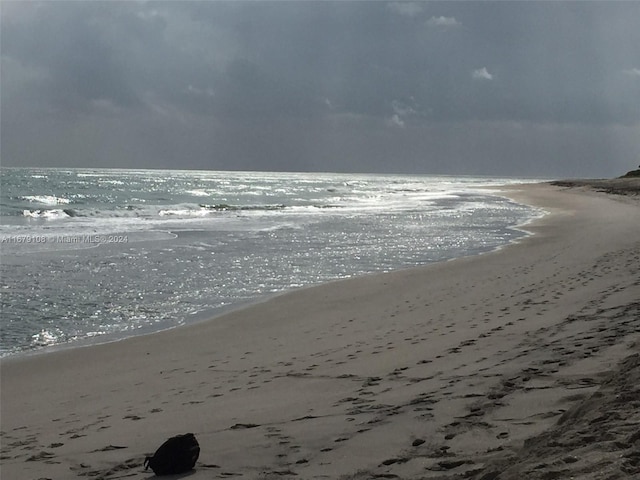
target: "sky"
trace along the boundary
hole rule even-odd
[[[640,164],[640,1],[540,2],[226,1],[2,1],[0,5],[0,161],[3,166],[156,168],[186,169],[496,175],[551,178],[618,176]]]

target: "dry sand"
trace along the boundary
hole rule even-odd
[[[114,479],[148,479],[154,475],[141,469],[144,456],[153,452],[168,436],[193,431],[203,448],[192,479],[235,478],[368,479],[372,478],[575,479],[640,478],[640,203],[635,199],[546,185],[529,185],[505,193],[512,197],[544,208],[552,213],[526,227],[536,234],[493,253],[408,270],[335,282],[286,294],[198,325],[99,346],[72,349],[2,361],[2,480],[95,478]]]

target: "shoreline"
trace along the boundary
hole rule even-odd
[[[206,322],[214,321],[218,318],[227,314],[268,301],[279,296],[330,283],[399,271],[410,270],[427,266],[436,263],[455,261],[460,258],[464,258],[489,254],[500,250],[520,241],[533,234],[524,227],[547,214],[543,209],[535,207],[524,202],[514,202],[532,208],[532,216],[523,223],[507,227],[507,229],[522,233],[523,237],[514,239],[485,251],[478,251],[458,257],[453,257],[412,266],[392,269],[351,274],[347,276],[317,283],[313,283],[280,291],[267,293],[236,303],[230,303],[223,306],[202,311],[192,315],[184,314],[179,318],[183,323],[173,324],[168,321],[142,327],[135,331],[117,332],[91,337],[86,337],[61,343],[41,346],[17,351],[9,351],[0,355],[0,360],[5,360],[38,355],[46,355],[59,351],[80,348],[89,348],[94,346],[119,342],[129,339],[196,325]],[[500,192],[520,184],[508,184],[501,186],[493,186],[483,187],[478,191],[489,191],[488,195],[513,200]],[[178,236],[176,232],[168,230],[162,233]]]
[[[637,274],[640,215],[637,203],[619,202],[603,194],[566,191],[543,184],[508,187],[505,193],[549,209],[552,213],[527,225],[535,234],[492,252],[409,269],[342,280],[296,290],[221,315],[217,320],[90,347],[2,360],[2,471],[14,480],[44,477],[150,478],[142,469],[142,459],[169,436],[193,430],[203,448],[193,478],[304,478],[370,478],[375,475],[395,475],[399,478],[479,478],[498,470],[494,478],[510,478],[501,462],[521,458],[527,440],[548,430],[570,409],[596,392],[619,361],[637,351],[637,321],[628,320],[637,299]],[[608,453],[578,438],[579,448],[592,449],[586,457],[561,465],[565,470],[587,468],[595,447],[601,459]],[[512,474],[534,478],[558,468],[552,464],[538,469],[524,462],[522,470]],[[627,449],[621,448],[607,468],[621,468]]]

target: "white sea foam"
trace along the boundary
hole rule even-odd
[[[59,209],[54,209],[48,210],[44,209],[28,210],[24,209],[23,212],[23,216],[31,218],[45,219],[50,220],[54,220],[64,218],[68,218],[71,216],[63,210]]]
[[[31,345],[35,347],[43,347],[53,345],[59,342],[60,335],[44,329],[42,329],[39,333],[32,335]]]
[[[53,195],[30,195],[28,196],[23,196],[22,199],[30,202],[42,204],[47,205],[58,205],[69,204],[70,200],[66,198],[62,197],[58,197]]]
[[[100,180],[100,183],[111,185],[125,185],[125,182],[118,180],[110,179],[112,180]]]
[[[188,190],[185,192],[189,194],[189,195],[201,197],[208,197],[209,195],[209,193],[203,190],[193,189],[195,190]]]
[[[202,217],[207,216],[211,213],[209,209],[203,208],[175,208],[171,209],[162,209],[157,212],[160,217],[170,216],[187,217]]]

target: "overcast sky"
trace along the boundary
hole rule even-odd
[[[318,2],[62,1],[32,2],[21,0],[1,3],[1,161],[4,166],[106,167],[474,174],[555,177],[618,176],[640,164],[640,2]]]

